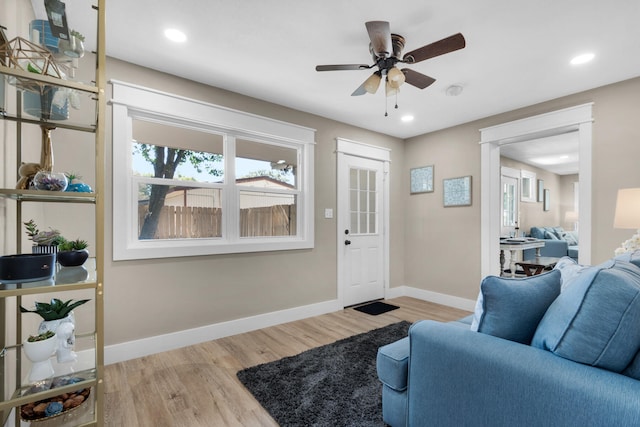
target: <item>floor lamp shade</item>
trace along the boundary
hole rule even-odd
[[[640,188],[631,188],[627,189],[619,189],[618,192],[615,212],[614,225],[615,228],[640,229]]]

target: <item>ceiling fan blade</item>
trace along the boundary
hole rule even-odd
[[[347,70],[357,70],[368,69],[373,67],[365,64],[342,64],[340,65],[316,65],[316,71],[326,71]]]
[[[423,74],[407,68],[403,68],[402,71],[405,76],[405,82],[414,86],[420,89],[423,89],[433,84],[436,80],[433,78]]]
[[[416,63],[431,58],[464,48],[466,45],[466,41],[461,33],[456,34],[433,43],[429,44],[405,54],[403,58],[403,62],[410,63]]]
[[[391,39],[390,26],[389,22],[385,21],[370,21],[365,23],[369,36],[374,54],[378,57],[389,57],[391,53],[392,43]]]

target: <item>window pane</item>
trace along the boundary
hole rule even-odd
[[[221,205],[221,189],[190,187],[182,187],[152,184],[138,184],[138,235],[140,240],[155,239],[202,238],[222,237],[221,223],[222,216]]]
[[[350,181],[351,187],[350,194],[351,232],[359,234],[372,234],[377,232],[377,196],[375,180],[376,178],[376,171],[371,171],[364,169],[350,168]]]
[[[132,166],[134,175],[171,179],[179,179],[198,182],[223,182],[224,178],[223,147],[223,135],[141,120],[133,120]],[[176,161],[178,166],[172,167]]]
[[[360,191],[360,196],[359,211],[364,212],[366,212],[368,204],[367,201],[368,192],[366,191]]]
[[[350,171],[350,189],[355,189],[359,186],[357,184],[358,170],[356,169],[351,168]]]
[[[296,149],[284,147],[241,139],[236,139],[236,175],[238,184],[245,184],[253,186],[261,186],[270,187],[269,182],[278,185],[284,183],[288,185],[288,188],[295,188],[296,184],[296,178],[298,167],[297,161],[298,157],[298,153]]]
[[[368,171],[366,170],[361,170],[359,171],[360,179],[359,186],[361,190],[368,190],[369,186],[368,185]]]
[[[245,191],[240,191],[240,237],[274,236],[289,236],[296,235],[296,224],[297,202],[295,195],[265,192]]]
[[[350,227],[351,233],[357,233],[358,231],[358,215],[356,212],[352,212],[351,214]]]

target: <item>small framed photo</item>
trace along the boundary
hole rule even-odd
[[[537,182],[537,202],[543,202],[544,198],[544,182],[542,179],[538,179]]]
[[[412,168],[410,171],[410,194],[428,193],[434,191],[433,177],[434,177],[434,165],[424,166],[425,167]]]
[[[443,179],[443,197],[444,207],[470,206],[472,203],[471,199],[472,177],[470,176],[466,176],[462,177]]]

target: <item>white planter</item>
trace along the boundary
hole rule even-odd
[[[58,340],[56,335],[42,341],[29,342],[28,338],[23,341],[23,349],[27,358],[32,362],[32,366],[29,376],[29,381],[34,382],[38,382],[53,376],[54,370],[50,358],[54,353],[58,345]]]

